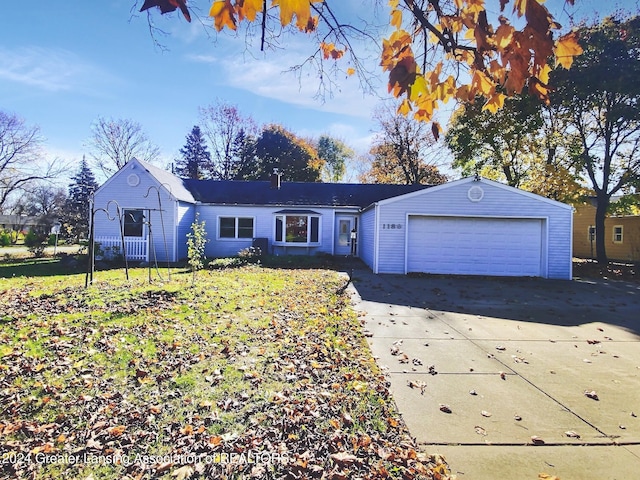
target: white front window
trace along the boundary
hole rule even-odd
[[[277,215],[275,218],[275,242],[279,243],[299,245],[320,244],[320,218],[318,215],[296,214],[288,214],[286,215]]]
[[[223,239],[250,239],[254,237],[254,221],[253,217],[219,217],[218,224],[218,238]]]

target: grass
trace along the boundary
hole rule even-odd
[[[286,259],[285,270],[258,264],[200,271],[194,288],[189,273],[174,270],[169,282],[166,270],[150,284],[147,269],[133,269],[127,283],[121,270],[97,272],[94,284],[84,289],[85,274],[58,275],[52,263],[8,262],[0,264],[0,372],[0,453],[3,463],[0,478],[249,478],[365,478],[413,478],[446,472],[446,467],[416,452],[361,333],[360,323],[344,294],[345,278],[330,270],[318,268],[296,269],[292,259]],[[262,456],[262,461],[247,461],[247,455]],[[230,454],[246,456],[230,463]]]

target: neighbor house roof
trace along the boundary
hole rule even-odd
[[[226,205],[259,205],[282,206],[347,206],[363,208],[378,201],[428,188],[428,185],[351,184],[341,183],[326,183],[282,182],[280,188],[273,188],[270,181],[227,181],[183,179],[184,186],[188,189],[196,200],[203,203]]]

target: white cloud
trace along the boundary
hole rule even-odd
[[[14,50],[0,49],[0,78],[9,81],[51,92],[61,92],[81,89],[87,91],[92,90],[97,78],[101,82],[108,81],[112,82],[116,80],[113,76],[97,66],[84,61],[75,54],[67,50],[56,48],[30,47],[24,47]]]
[[[220,63],[226,75],[226,83],[234,88],[247,90],[256,95],[315,110],[364,118],[370,118],[372,109],[380,100],[374,96],[363,94],[357,78],[353,77],[333,78],[329,79],[334,83],[324,95],[319,91],[320,81],[315,72],[293,72],[288,69],[293,65],[300,64],[300,59],[293,56],[279,55],[277,60],[266,60],[252,59],[248,61],[241,59],[227,60]]]

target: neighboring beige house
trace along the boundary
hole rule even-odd
[[[635,215],[627,216],[608,216],[605,221],[605,245],[607,256],[610,260],[629,261],[640,261],[640,216]],[[595,231],[595,215],[596,207],[589,203],[577,207],[574,215],[573,234],[573,255],[581,258],[596,258]]]

